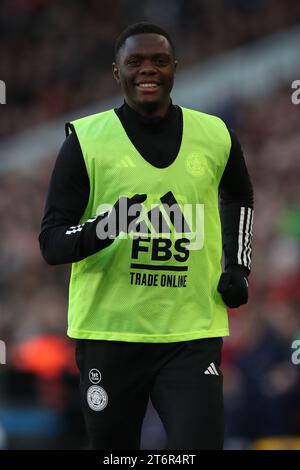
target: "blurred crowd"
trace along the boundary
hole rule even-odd
[[[283,86],[271,95],[252,101],[231,101],[211,111],[221,116],[236,132],[241,142],[255,191],[255,209],[253,255],[253,271],[250,277],[250,300],[247,306],[230,312],[231,337],[225,339],[223,363],[226,421],[226,448],[249,448],[267,436],[300,436],[300,365],[292,363],[292,342],[300,337],[300,196],[299,192],[300,170],[299,150],[300,146],[300,107],[291,103],[291,88]],[[73,342],[66,338],[67,293],[69,273],[69,266],[49,267],[41,257],[37,240],[49,180],[56,156],[52,155],[49,159],[25,171],[15,171],[0,175],[1,196],[0,201],[1,233],[0,264],[0,338],[7,343],[7,365],[0,367],[0,447],[13,448],[31,447],[78,448],[86,445],[79,406],[78,380]],[[156,20],[161,2],[114,0],[107,2],[88,1],[2,0],[0,10],[0,38],[1,72],[8,85],[8,102],[6,116],[0,117],[0,133],[2,137],[42,122],[80,105],[102,99],[115,91],[109,71],[115,36],[125,25],[138,19]],[[299,19],[300,9],[296,2],[257,0],[253,1],[229,0],[223,2],[167,0],[170,16],[161,16],[162,22],[176,38],[178,54],[185,65],[266,34],[286,27]],[[146,425],[163,440],[163,434],[153,422],[151,408]],[[247,14],[247,22],[240,21]]]
[[[221,115],[237,132],[243,147],[248,168],[254,185],[255,205],[252,273],[250,277],[250,302],[246,307],[230,312],[231,336],[225,342],[223,365],[225,393],[225,407],[227,414],[227,438],[235,447],[247,445],[266,436],[300,435],[300,365],[292,364],[293,342],[300,339],[300,193],[299,189],[300,167],[299,151],[300,145],[300,107],[291,103],[289,87],[282,86],[275,94],[252,102],[230,103],[221,110]],[[300,449],[300,440],[297,444]]]
[[[212,0],[81,0],[1,0],[0,5],[0,79],[6,82],[7,94],[5,114],[0,115],[0,138],[41,123],[82,105],[105,99],[118,89],[111,78],[111,67],[115,37],[129,24],[140,20],[154,21],[167,28],[174,40],[181,67],[185,66],[288,27],[300,21],[300,3],[296,0]]]

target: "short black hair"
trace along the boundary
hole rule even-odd
[[[174,56],[175,58],[175,50],[173,42],[169,34],[164,29],[159,26],[152,23],[146,22],[140,22],[131,25],[126,28],[117,38],[115,42],[114,52],[115,56],[115,59],[117,59],[118,52],[125,42],[128,37],[141,34],[158,34],[164,36],[168,41],[171,47]]]

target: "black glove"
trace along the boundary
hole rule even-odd
[[[247,303],[248,299],[248,271],[243,266],[237,265],[230,265],[221,275],[218,285],[217,290],[221,295],[224,302],[228,307],[232,308],[236,308],[242,305]]]
[[[111,211],[100,216],[100,220],[97,226],[97,235],[99,239],[106,240],[108,244],[112,243],[115,238],[119,235],[121,231],[128,233],[131,231],[133,221],[139,217],[142,209],[141,203],[145,201],[148,196],[145,194],[137,194],[128,199],[126,196],[121,196],[114,205]],[[136,206],[129,210],[134,204]]]
[[[129,233],[133,227],[132,222],[139,217],[142,209],[141,203],[145,201],[148,195],[145,194],[137,194],[130,198],[122,196],[117,201],[114,206],[116,213],[116,219],[117,223],[116,227],[117,231],[117,235],[122,231],[126,233]],[[134,204],[136,206],[129,210]]]

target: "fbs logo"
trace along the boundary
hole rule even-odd
[[[188,237],[192,232],[190,225],[180,207],[171,190],[160,198],[162,205],[154,205],[146,213],[142,214],[142,220],[138,221],[134,230],[135,236],[132,243],[132,249],[131,258],[135,260],[139,259],[143,253],[147,253],[151,252],[151,260],[156,262],[169,261],[173,257],[178,263],[182,263],[188,260],[190,252],[189,249],[190,240]],[[136,268],[141,265],[132,264],[131,267]]]
[[[151,205],[151,209],[147,210],[145,207],[140,216],[135,222],[135,226],[130,234],[121,234],[123,239],[129,236],[133,239],[133,258],[137,257],[136,247],[138,250],[139,239],[147,240],[151,239],[153,243],[153,248],[164,245],[168,249],[174,244],[177,251],[186,253],[184,261],[188,258],[188,252],[192,250],[199,250],[203,247],[204,241],[204,205],[187,203],[179,205],[173,193],[170,191],[159,198],[162,204],[155,204]],[[168,255],[157,259],[165,260],[169,259]],[[183,248],[183,245],[188,245],[188,248]],[[181,255],[181,261],[183,260]]]

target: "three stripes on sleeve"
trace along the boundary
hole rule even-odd
[[[238,249],[237,256],[238,264],[245,266],[250,270],[251,268],[252,239],[253,233],[253,209],[245,207],[241,207],[240,210],[239,224],[238,239]]]

